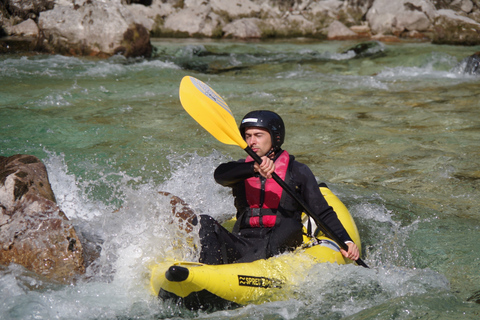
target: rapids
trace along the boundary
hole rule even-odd
[[[53,55],[0,55],[0,155],[33,154],[45,162],[58,203],[88,243],[102,252],[89,266],[86,275],[70,286],[52,283],[16,265],[0,267],[0,319],[162,319],[166,318],[237,319],[478,319],[480,283],[480,170],[480,77],[464,73],[463,59],[478,51],[480,47],[437,46],[424,43],[379,44],[364,55],[348,51],[356,42],[321,42],[301,39],[265,42],[154,39],[155,58],[129,60],[119,56],[104,60]],[[285,148],[308,166],[347,206],[358,224],[364,250],[363,258],[371,269],[352,266],[316,265],[288,300],[210,313],[187,311],[157,300],[148,290],[149,265],[165,258],[196,261],[198,253],[190,246],[193,241],[168,224],[169,206],[157,193],[165,190],[186,200],[197,211],[226,221],[234,212],[231,194],[213,181],[213,171],[219,163],[246,156],[238,147],[220,144],[183,111],[178,98],[179,82],[187,74],[204,81],[225,99],[238,121],[250,110],[264,108],[278,112],[285,119],[287,134]]]

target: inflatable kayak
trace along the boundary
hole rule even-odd
[[[265,302],[286,299],[296,285],[302,282],[302,277],[314,264],[327,262],[340,264],[353,263],[341,255],[339,247],[335,242],[319,233],[316,238],[304,237],[304,245],[293,252],[282,254],[268,259],[264,259],[246,263],[240,263],[217,265],[209,265],[191,262],[165,262],[154,265],[151,271],[150,287],[153,294],[164,300],[168,300],[192,310],[224,309],[237,307],[248,304],[257,304]],[[334,209],[350,236],[361,250],[361,243],[356,225],[347,209],[339,199],[327,187],[320,187],[321,192],[327,201]],[[308,218],[304,217],[304,225],[308,226]]]

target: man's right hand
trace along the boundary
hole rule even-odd
[[[265,156],[263,156],[262,158],[261,156],[262,162],[260,165],[257,163],[254,164],[254,168],[255,172],[257,172],[262,176],[268,179],[272,177],[272,174],[275,170],[275,165],[274,161],[269,158]]]

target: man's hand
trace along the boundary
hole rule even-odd
[[[257,172],[262,176],[268,179],[272,177],[272,174],[275,170],[275,165],[274,161],[269,158],[265,156],[263,156],[262,158],[261,156],[262,162],[260,165],[257,163],[254,164],[254,168],[255,172]]]
[[[348,248],[348,252],[342,249],[340,251],[344,257],[349,258],[347,259],[355,260],[359,259],[359,254],[360,256],[359,250],[355,243],[351,242],[348,242],[347,244]]]

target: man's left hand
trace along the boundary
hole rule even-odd
[[[348,252],[342,249],[340,251],[344,257],[345,257],[352,260],[358,260],[360,256],[359,250],[355,243],[351,242],[348,242],[347,244],[348,248]]]

